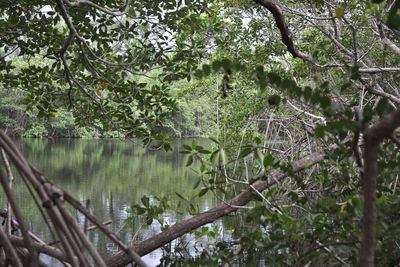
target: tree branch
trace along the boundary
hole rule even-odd
[[[141,256],[145,255],[181,236],[197,228],[212,222],[224,216],[237,210],[237,207],[246,205],[250,200],[250,196],[254,194],[253,189],[248,188],[236,196],[227,203],[216,207],[176,224],[168,229],[152,237],[133,246],[132,249]],[[293,164],[293,172],[298,172],[320,162],[325,159],[326,155],[324,152],[316,152],[299,160]],[[281,170],[277,170],[270,175],[267,180],[260,180],[251,185],[258,191],[261,192],[275,184],[278,181],[283,179],[289,175]],[[121,267],[131,262],[131,258],[122,251],[117,253],[106,262],[107,266]]]
[[[100,6],[96,4],[91,1],[87,0],[80,0],[73,2],[71,2],[67,0],[63,0],[68,7],[77,7],[80,5],[84,4],[96,9],[100,11],[109,15],[116,16],[121,16],[126,14],[130,6],[129,2],[125,4],[125,7],[123,11],[122,12],[118,11],[116,11]]]
[[[57,259],[63,262],[70,262],[70,259],[60,250],[54,247],[36,242],[33,242],[33,245],[38,252],[41,253],[45,254],[49,256]],[[14,246],[19,247],[26,247],[26,243],[25,243],[23,238],[16,236],[10,236],[10,241]]]
[[[2,246],[2,250],[3,248],[7,260],[9,260],[12,266],[17,267],[23,267],[23,266],[17,254],[17,253],[11,243],[6,233],[4,232],[2,227],[0,227],[0,245]],[[22,238],[20,239],[24,242]]]
[[[268,9],[272,14],[274,18],[278,28],[280,30],[282,41],[286,46],[289,52],[296,58],[296,57],[300,58],[305,61],[309,62],[313,62],[312,61],[308,56],[297,49],[294,44],[287,24],[283,15],[282,10],[279,4],[274,0],[254,0],[256,3]]]

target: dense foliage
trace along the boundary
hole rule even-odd
[[[44,1],[7,1],[1,4],[1,94],[21,96],[13,99],[2,98],[1,127],[24,128],[28,118],[19,105],[6,106],[13,102],[26,104],[29,111],[44,119],[71,111],[76,125],[117,131],[126,136],[140,137],[147,143],[157,140],[168,151],[171,132],[178,136],[197,135],[216,132],[212,148],[206,148],[194,143],[185,145],[182,153],[187,154],[187,166],[198,160],[199,197],[212,190],[226,208],[237,209],[229,199],[247,188],[252,192],[251,199],[242,200],[241,207],[251,201],[246,208],[238,212],[245,222],[233,232],[232,239],[218,242],[200,256],[185,263],[205,265],[223,263],[289,265],[373,265],[389,266],[399,262],[399,214],[400,194],[398,180],[400,155],[398,150],[400,142],[395,130],[399,127],[400,79],[399,1],[289,1],[259,0],[251,1],[102,1],[98,2],[57,0],[55,4]],[[36,131],[48,131],[43,122],[31,126]],[[146,203],[136,205],[137,211],[146,212]],[[196,233],[216,237],[211,229]],[[51,121],[52,130],[69,125],[56,126],[56,121]],[[28,63],[23,66],[15,66],[18,59]],[[265,184],[261,191],[254,186]]]
[[[74,137],[85,138],[92,137],[96,138],[100,137],[105,138],[125,138],[124,133],[118,129],[105,129],[101,123],[97,122],[82,126],[77,125],[76,120],[72,112],[63,107],[58,108],[56,112],[50,112],[50,116],[39,116],[39,111],[35,107],[28,110],[25,101],[26,94],[20,90],[8,90],[4,88],[0,90],[0,128],[5,130],[9,135],[27,137]],[[215,99],[207,95],[195,95],[184,93],[194,87],[186,81],[175,83],[171,89],[172,95],[180,97],[176,102],[176,111],[167,115],[165,119],[159,126],[154,126],[160,131],[164,131],[169,133],[175,137],[201,137],[214,135],[216,131],[215,114]]]

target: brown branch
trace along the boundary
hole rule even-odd
[[[101,223],[97,224],[97,219],[92,215],[77,201],[69,196],[65,192],[53,185],[33,167],[28,162],[18,150],[7,135],[0,129],[0,148],[4,149],[22,175],[31,183],[41,199],[43,205],[46,209],[65,251],[65,254],[72,266],[79,266],[80,263],[85,266],[89,265],[81,252],[79,245],[81,241],[96,261],[97,266],[104,265],[103,261],[87,239],[82,229],[80,229],[76,221],[65,207],[63,202],[60,198],[65,197],[71,205],[75,206],[104,232],[117,244],[126,251],[129,259],[134,260],[141,266],[147,266],[137,254],[119,240],[116,235]],[[1,209],[0,215],[7,215]],[[2,174],[0,169],[0,178],[2,178]],[[17,220],[20,217],[16,216]]]
[[[94,216],[78,201],[69,195],[68,193],[64,192],[64,199],[71,205],[81,212],[89,220],[94,224],[105,234],[123,250],[126,254],[125,254],[129,259],[133,260],[141,266],[146,266],[146,265],[137,253],[132,249],[131,249],[122,242],[116,234],[111,231],[102,223]]]
[[[87,231],[91,231],[96,229],[99,228],[95,225],[89,227],[88,226]],[[108,220],[106,221],[105,221],[101,224],[106,225],[113,223],[112,222],[112,220]]]
[[[364,68],[357,70],[361,73],[367,73],[371,74],[387,72],[391,72],[400,73],[400,68],[394,67],[381,67],[383,68],[377,67],[373,67],[369,68]]]
[[[6,257],[6,261],[9,260],[12,266],[19,267],[23,267],[23,266],[17,254],[17,253],[11,243],[6,233],[4,232],[2,227],[0,227],[0,244],[2,248],[4,251]],[[22,237],[21,240],[23,240]]]
[[[29,234],[27,229],[28,229],[23,219],[23,217],[21,213],[17,203],[11,190],[1,170],[0,171],[0,181],[3,188],[6,194],[8,200],[16,218],[20,226],[21,231],[27,247],[29,251],[29,255],[32,266],[37,266],[39,265],[38,260],[38,255],[32,244],[33,242]]]
[[[46,209],[49,216],[53,223],[55,229],[59,237],[67,255],[70,259],[72,266],[79,266],[74,256],[76,253],[73,252],[70,245],[71,239],[64,221],[60,217],[59,213],[55,210],[53,205],[43,185],[48,184],[47,180],[43,177],[38,175],[36,177],[33,173],[33,170],[27,161],[14,145],[10,139],[4,132],[0,130],[0,145],[6,152],[22,175],[31,183],[40,197],[42,201],[43,205]],[[17,221],[20,221],[17,216],[16,217]],[[34,263],[31,259],[31,264]],[[27,240],[31,242],[30,238]],[[67,233],[66,235],[63,233]]]
[[[358,166],[360,170],[360,175],[362,179],[363,176],[363,166],[362,161],[360,156],[359,145],[359,141],[361,129],[362,118],[362,114],[361,110],[357,107],[355,110],[355,121],[357,129],[355,131],[352,143],[352,147],[356,161],[357,165]]]
[[[334,258],[342,264],[341,266],[348,266],[350,265],[345,262],[339,257],[334,253],[325,245],[321,243],[321,242],[317,240],[316,243],[324,250],[330,254],[333,255]]]
[[[88,250],[96,264],[96,266],[100,266],[104,267],[106,266],[102,258],[99,253],[94,246],[87,238],[82,229],[81,229],[76,221],[64,205],[60,199],[63,196],[54,195],[54,200],[58,207],[58,208],[64,219],[67,222],[73,233],[75,233],[86,249]]]
[[[389,47],[396,53],[399,55],[400,55],[400,49],[397,45],[387,38],[385,34],[384,33],[383,26],[384,24],[381,18],[377,18],[376,20],[376,24],[379,32],[380,37],[383,43]]]
[[[376,205],[377,166],[379,144],[385,139],[390,139],[394,130],[400,125],[400,108],[399,110],[394,111],[375,123],[364,131],[365,148],[364,151],[364,186],[363,184],[364,196],[363,224],[362,243],[359,253],[358,266],[367,267],[374,266],[375,239],[376,231],[376,218],[377,214]]]
[[[63,46],[59,51],[60,56],[63,57],[68,48],[72,43],[73,39],[75,35],[72,31],[69,31],[68,37],[67,37],[66,41],[65,41]]]
[[[38,252],[41,253],[45,254],[49,256],[57,259],[63,262],[70,262],[70,259],[60,250],[54,247],[36,242],[33,242],[33,245]],[[26,247],[26,243],[24,242],[23,238],[16,236],[10,236],[10,241],[14,246],[19,247]]]
[[[380,85],[376,83],[374,86],[374,84],[370,85],[367,85],[367,80],[363,78],[360,79],[360,80],[365,87],[366,90],[372,94],[386,98],[395,103],[400,104],[400,98],[386,92],[382,89]],[[363,87],[359,86],[357,86],[361,89]]]
[[[9,187],[11,191],[12,189],[12,188],[14,177],[8,160],[5,152],[4,149],[0,148],[1,156],[6,169],[7,174],[9,182]],[[11,213],[12,209],[10,204],[11,203],[7,202],[7,215],[5,225],[6,232],[9,236],[11,234],[12,228],[12,217]]]
[[[34,241],[41,244],[46,244],[46,243],[33,233],[29,231],[28,232],[29,234]],[[11,218],[11,227],[13,231],[17,230],[19,229],[19,225],[18,222]],[[0,209],[0,217],[3,217],[5,219],[9,218],[8,211],[9,210],[4,209]]]
[[[256,3],[268,9],[272,14],[275,20],[277,26],[280,31],[281,35],[282,41],[286,46],[288,50],[295,58],[297,57],[303,60],[308,62],[312,62],[312,61],[308,56],[297,49],[294,44],[289,30],[280,6],[275,0],[254,0]]]
[[[73,2],[67,1],[69,0],[64,0],[65,4],[70,7],[77,7],[80,5],[84,4],[96,9],[100,11],[109,15],[116,16],[121,16],[126,14],[130,6],[129,2],[125,4],[125,7],[123,11],[122,12],[118,11],[116,11],[100,6],[96,4],[91,1],[87,0],[80,0]]]
[[[87,235],[88,231],[88,219],[85,215],[84,225],[84,229],[83,227],[85,235]],[[89,210],[90,206],[90,199],[86,200],[86,209]]]
[[[188,219],[176,224],[168,229],[144,241],[133,246],[132,249],[138,254],[142,256],[147,254],[181,236],[197,228],[212,222],[226,215],[235,211],[240,207],[246,205],[250,200],[250,196],[255,192],[250,188],[248,188],[236,196],[227,203],[221,205]],[[325,159],[326,154],[322,152],[316,152],[299,160],[293,164],[293,172],[298,172],[320,162]],[[258,191],[261,192],[275,184],[278,181],[283,179],[289,175],[281,170],[277,170],[266,180],[260,180],[251,185]],[[132,260],[122,251],[117,253],[106,262],[108,266],[118,267],[119,266],[124,266]]]

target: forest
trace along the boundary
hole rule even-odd
[[[29,0],[0,1],[0,145],[3,165],[0,169],[0,181],[9,204],[0,212],[5,221],[0,229],[1,265],[24,266],[47,266],[38,255],[43,254],[56,259],[66,266],[125,266],[131,263],[146,266],[141,257],[185,235],[205,236],[211,242],[195,257],[184,258],[172,257],[167,266],[396,266],[400,261],[400,187],[399,183],[400,151],[400,0],[252,0],[215,1],[211,0],[130,1],[126,0]],[[174,192],[187,207],[190,216],[170,225],[162,218],[165,211],[176,209],[162,196],[145,196],[129,209],[133,217],[144,217],[148,223],[160,222],[161,231],[135,244],[125,244],[90,212],[89,206],[54,185],[20,153],[10,137],[116,138],[139,141],[146,148],[176,153],[172,141],[185,137],[209,137],[210,143],[199,143],[194,139],[178,148],[186,167],[196,174],[195,193],[189,196],[181,191]],[[15,200],[11,184],[12,170],[16,170],[23,179],[54,237],[53,243],[40,242],[30,232]],[[87,228],[71,215],[72,208],[92,223],[121,249],[108,258],[103,258],[85,235]],[[223,239],[211,224],[229,216],[240,218],[243,222],[230,228],[236,238]],[[213,195],[218,203],[206,210],[199,210],[191,201]],[[12,231],[13,216],[19,229]]]

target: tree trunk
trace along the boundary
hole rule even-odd
[[[400,110],[396,110],[375,123],[364,131],[365,146],[364,153],[364,176],[363,193],[364,197],[363,224],[362,243],[359,253],[358,266],[366,267],[370,267],[374,266],[375,239],[376,231],[376,219],[377,215],[376,200],[377,172],[378,151],[380,143],[386,138],[390,139],[395,129],[400,126]]]

